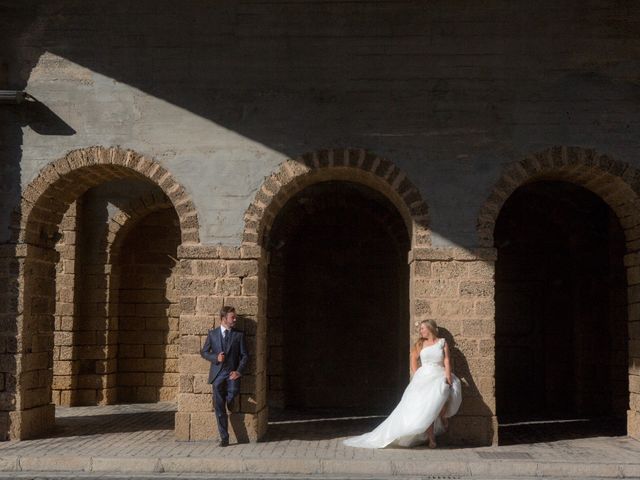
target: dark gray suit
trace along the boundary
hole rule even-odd
[[[232,371],[236,371],[243,375],[249,358],[244,339],[244,333],[236,330],[230,330],[224,346],[220,327],[209,330],[204,346],[201,351],[201,356],[211,362],[208,380],[212,385],[215,402],[215,411],[221,440],[228,441],[228,418],[225,404],[231,404],[240,391],[240,379],[232,380],[228,378]],[[218,362],[218,354],[224,351],[225,355],[225,362]]]

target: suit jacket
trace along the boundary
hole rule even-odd
[[[201,356],[211,362],[208,382],[212,383],[221,372],[225,372],[238,371],[242,376],[247,365],[249,356],[246,348],[243,331],[232,330],[227,334],[231,337],[226,339],[225,359],[223,363],[217,361],[218,354],[223,351],[221,329],[218,327],[208,331],[207,338],[201,352]]]

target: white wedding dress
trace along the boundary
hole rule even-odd
[[[462,398],[460,380],[452,374],[452,386],[447,385],[443,361],[445,340],[441,338],[433,345],[423,348],[420,353],[421,366],[416,370],[399,403],[387,419],[371,432],[344,440],[346,446],[365,448],[383,448],[392,444],[404,447],[420,444],[426,441],[426,429],[435,422],[434,431],[436,435],[443,432],[444,428],[440,419],[440,414],[443,408],[447,404],[445,417],[450,417],[456,414],[460,406]]]

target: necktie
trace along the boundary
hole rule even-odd
[[[228,330],[226,329],[224,330],[223,331],[222,340],[222,344],[223,350],[226,350],[226,346],[228,334]]]

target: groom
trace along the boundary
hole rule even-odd
[[[229,443],[227,408],[232,411],[234,399],[240,391],[240,378],[248,362],[248,355],[245,344],[243,332],[234,330],[236,319],[235,307],[225,306],[220,311],[221,326],[208,331],[207,338],[201,352],[201,356],[211,362],[208,382],[213,385],[213,393],[215,400],[215,411],[220,438],[219,446],[226,447]]]

